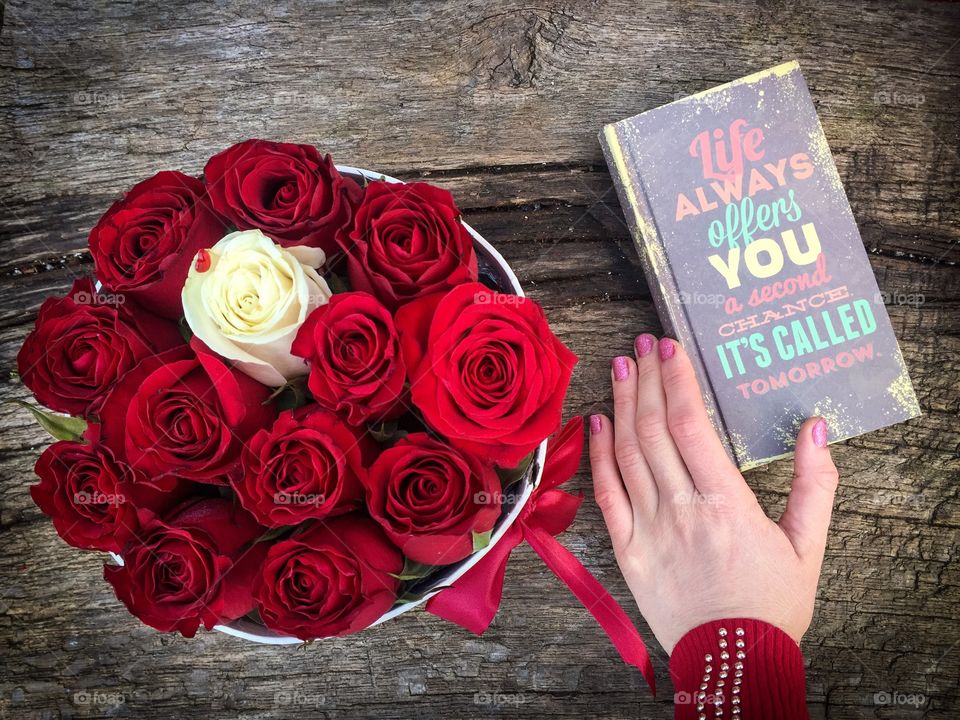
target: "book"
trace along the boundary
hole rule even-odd
[[[825,417],[833,443],[918,416],[919,405],[857,227],[799,65],[794,60],[603,127],[600,140],[665,333],[677,339],[690,354],[712,420],[730,455],[743,470],[792,454],[798,428],[807,417]]]

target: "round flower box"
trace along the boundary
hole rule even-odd
[[[478,563],[500,542],[494,558],[516,545],[537,510],[536,495],[557,482],[549,436],[574,460],[577,418],[560,431],[563,402],[577,358],[552,332],[542,307],[526,297],[505,259],[463,220],[450,192],[423,181],[407,183],[360,168],[338,166],[312,146],[252,139],[234,145],[207,160],[202,178],[167,169],[136,184],[111,206],[89,233],[94,276],[77,278],[66,295],[47,298],[16,359],[20,378],[42,407],[24,403],[57,441],[39,456],[31,496],[71,547],[111,553],[103,577],[131,613],[156,630],[192,637],[202,627],[267,644],[290,644],[359,632],[426,602],[477,569],[429,608],[438,615],[470,583],[498,575]]]

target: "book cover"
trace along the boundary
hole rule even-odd
[[[880,293],[811,98],[797,63],[789,62],[606,126],[599,137],[626,217],[637,246],[664,331],[680,341],[693,360],[709,412],[729,452],[742,470],[791,454],[800,423],[815,414],[827,418],[832,443],[918,416],[920,409]]]

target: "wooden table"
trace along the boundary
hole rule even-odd
[[[110,2],[7,2],[0,39],[0,202],[0,361],[6,378],[41,301],[91,270],[85,235],[116,195],[161,168],[200,172],[204,159],[235,140],[264,137],[314,143],[340,160],[409,179],[426,178],[453,191],[471,223],[501,250],[561,336],[581,357],[567,404],[568,414],[610,410],[608,358],[629,349],[635,333],[659,327],[595,137],[601,125],[791,58],[798,58],[808,80],[925,412],[920,419],[849,441],[833,450],[842,478],[813,627],[804,641],[811,711],[815,718],[956,718],[960,712],[960,574],[958,570],[960,329],[958,105],[960,6],[945,3],[665,2],[607,1],[526,5],[501,0],[338,4],[255,0]],[[0,404],[0,716],[12,718],[165,717],[570,718],[670,718],[672,695],[663,651],[654,652],[661,693],[655,701],[571,595],[526,547],[514,554],[499,617],[482,639],[418,611],[360,636],[293,649],[260,648],[213,632],[191,640],[156,633],[128,615],[101,578],[101,555],[68,549],[29,498],[33,462],[48,440],[23,409]],[[572,484],[589,495],[578,520],[562,540],[623,602],[655,648],[616,569],[584,467]],[[778,462],[746,476],[772,514],[781,512],[790,482],[791,463]],[[0,390],[3,399],[27,398],[26,388],[8,380]],[[895,694],[904,703],[884,706],[882,693]]]

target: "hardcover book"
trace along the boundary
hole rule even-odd
[[[604,127],[600,139],[626,217],[637,246],[664,331],[679,340],[693,360],[709,412],[728,451],[742,470],[792,454],[798,427],[806,417],[820,415],[827,419],[832,443],[918,416],[920,409],[880,293],[812,101],[797,62],[789,62]]]

